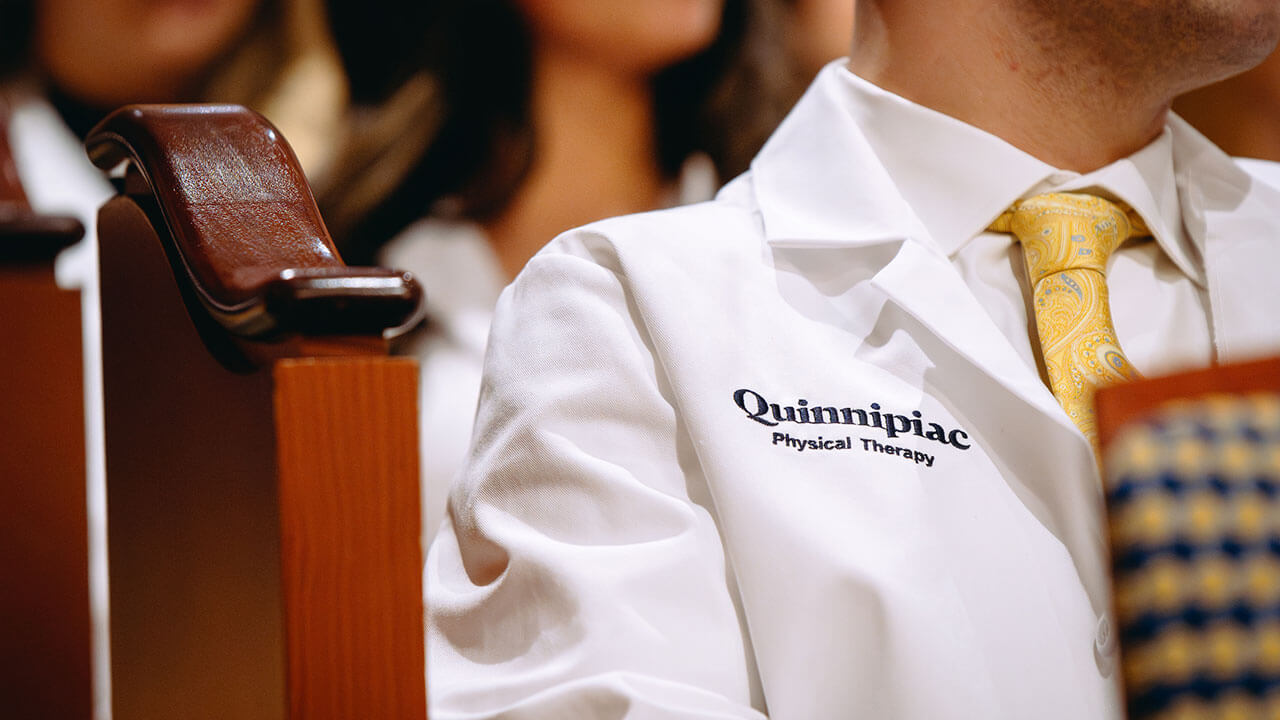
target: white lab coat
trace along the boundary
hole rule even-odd
[[[922,228],[854,124],[841,116],[820,79],[755,161],[714,203],[606,221],[561,236],[532,261],[499,301],[470,461],[451,497],[451,517],[430,551],[427,567],[429,686],[434,718],[747,718],[990,718],[1071,720],[1120,717],[1098,478],[1089,445]],[[1174,161],[1186,227],[1205,260],[1215,350],[1222,362],[1280,350],[1280,191],[1256,181],[1181,121],[1173,117]]]

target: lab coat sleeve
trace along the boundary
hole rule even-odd
[[[425,579],[427,592],[429,690],[432,718],[763,718],[751,705],[751,668],[726,575],[725,556],[717,528],[708,510],[691,500],[689,489],[703,482],[644,325],[605,237],[579,230],[560,239],[532,261],[500,300],[493,329],[469,462],[451,493],[449,517],[429,552]]]

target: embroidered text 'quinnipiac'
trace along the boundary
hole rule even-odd
[[[971,448],[968,433],[959,428],[949,429],[937,423],[927,421],[918,410],[906,415],[883,410],[879,403],[873,402],[866,408],[811,405],[807,399],[798,399],[794,405],[781,405],[769,402],[764,396],[753,390],[744,388],[734,391],[733,400],[749,419],[770,427],[784,423],[826,425],[853,425],[878,428],[889,438],[912,435],[964,450]]]

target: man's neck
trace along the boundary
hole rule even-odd
[[[1069,52],[1056,52],[1031,40],[1036,34],[1016,25],[1016,20],[974,3],[955,3],[953,12],[930,14],[898,11],[903,5],[885,7],[870,2],[859,3],[854,45],[849,67],[857,75],[891,92],[985,130],[1049,164],[1062,169],[1089,172],[1132,154],[1158,136],[1165,122],[1170,100],[1157,90],[1120,72],[1112,74]]]

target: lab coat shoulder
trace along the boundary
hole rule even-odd
[[[543,262],[566,255],[586,259],[616,274],[630,290],[642,292],[650,272],[658,272],[705,279],[694,286],[706,290],[707,270],[720,268],[722,263],[758,262],[763,235],[759,211],[753,206],[750,174],[731,182],[716,200],[659,211],[610,218],[567,232],[554,240],[530,263],[535,267]],[[723,276],[723,270],[714,270],[709,277]]]
[[[1280,188],[1280,162],[1250,158],[1235,158],[1236,164],[1254,179],[1264,182],[1274,188]]]
[[[509,352],[525,343],[515,339],[527,337],[531,357],[542,357],[541,348],[562,353],[567,339],[594,335],[592,342],[628,348],[651,372],[646,382],[663,384],[673,408],[681,389],[670,387],[688,375],[684,368],[696,357],[704,359],[735,352],[737,339],[715,342],[726,326],[726,317],[758,312],[772,301],[772,297],[747,297],[773,286],[773,269],[758,212],[751,204],[750,176],[738,179],[718,200],[661,211],[611,218],[560,235],[531,260],[499,302],[497,327],[491,333],[503,346],[491,349],[485,372],[499,377],[513,372],[515,381],[525,385],[535,364],[517,361]],[[562,358],[547,367],[550,372],[618,381],[612,359],[599,350],[568,366]],[[574,315],[571,324],[557,321]],[[690,352],[701,345],[706,352]]]
[[[450,517],[430,551],[427,568],[428,644],[433,717],[656,717],[755,718],[749,655],[729,584],[723,547],[703,494],[696,456],[681,425],[667,375],[655,352],[655,329],[646,324],[645,284],[663,277],[678,287],[682,268],[664,254],[696,240],[695,228],[729,221],[750,228],[750,214],[708,204],[597,224],[562,235],[535,257],[500,299],[491,335],[471,458],[450,496]]]

